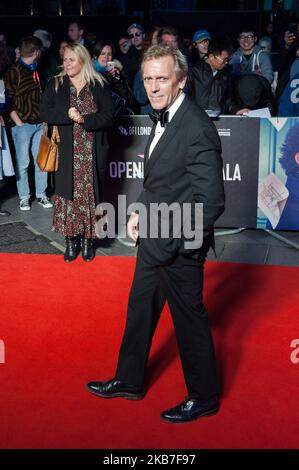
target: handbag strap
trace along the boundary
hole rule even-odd
[[[48,132],[48,124],[44,122],[43,127],[43,135],[47,136]]]
[[[52,132],[51,139],[53,142],[60,143],[60,137],[58,129],[58,126],[54,125],[53,128]],[[48,134],[48,124],[44,122],[43,129],[43,133],[46,137]]]
[[[60,137],[58,129],[58,126],[54,125],[53,128],[51,139],[52,140],[56,142],[56,143],[60,143]]]

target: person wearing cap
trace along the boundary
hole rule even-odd
[[[131,46],[127,54],[123,56],[120,60],[123,66],[124,73],[127,77],[130,88],[133,88],[134,79],[136,75],[140,68],[142,48],[144,37],[144,30],[142,26],[137,23],[133,23],[128,27],[127,31],[129,38],[131,42]]]
[[[135,23],[132,23],[127,30],[127,32],[132,44],[137,50],[141,50],[143,42],[144,36],[144,31],[143,27],[139,24]]]
[[[197,57],[199,56],[200,59],[204,58],[208,51],[208,47],[211,39],[211,35],[210,34],[207,30],[202,29],[197,31],[196,31],[193,36],[193,45],[195,49],[197,52]]]

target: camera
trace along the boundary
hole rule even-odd
[[[295,38],[298,39],[298,24],[296,23],[292,23],[290,24],[288,29],[290,33],[294,34]]]
[[[107,61],[107,70],[110,70],[114,68],[115,66],[115,62],[113,61]]]

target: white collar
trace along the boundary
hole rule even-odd
[[[176,99],[174,102],[167,111],[169,112],[168,121],[169,123],[173,117],[178,109],[182,103],[185,97],[185,93],[182,92]]]

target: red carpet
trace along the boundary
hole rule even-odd
[[[61,256],[39,255],[0,254],[1,299],[0,338],[5,344],[5,363],[0,363],[1,386],[0,391],[0,448],[252,448],[297,448],[299,413],[298,401],[299,379],[299,365],[291,362],[291,341],[299,337],[298,306],[298,269],[294,268],[218,263],[208,263],[206,270],[206,304],[210,313],[223,385],[222,408],[216,416],[183,425],[172,425],[159,420],[160,411],[181,401],[186,394],[170,318],[166,308],[160,323],[154,343],[149,366],[149,389],[144,401],[135,402],[122,399],[104,400],[91,395],[83,388],[86,382],[96,379],[109,379],[113,375],[124,324],[127,298],[136,259],[123,257],[98,257],[91,265],[80,260],[68,266]]]

